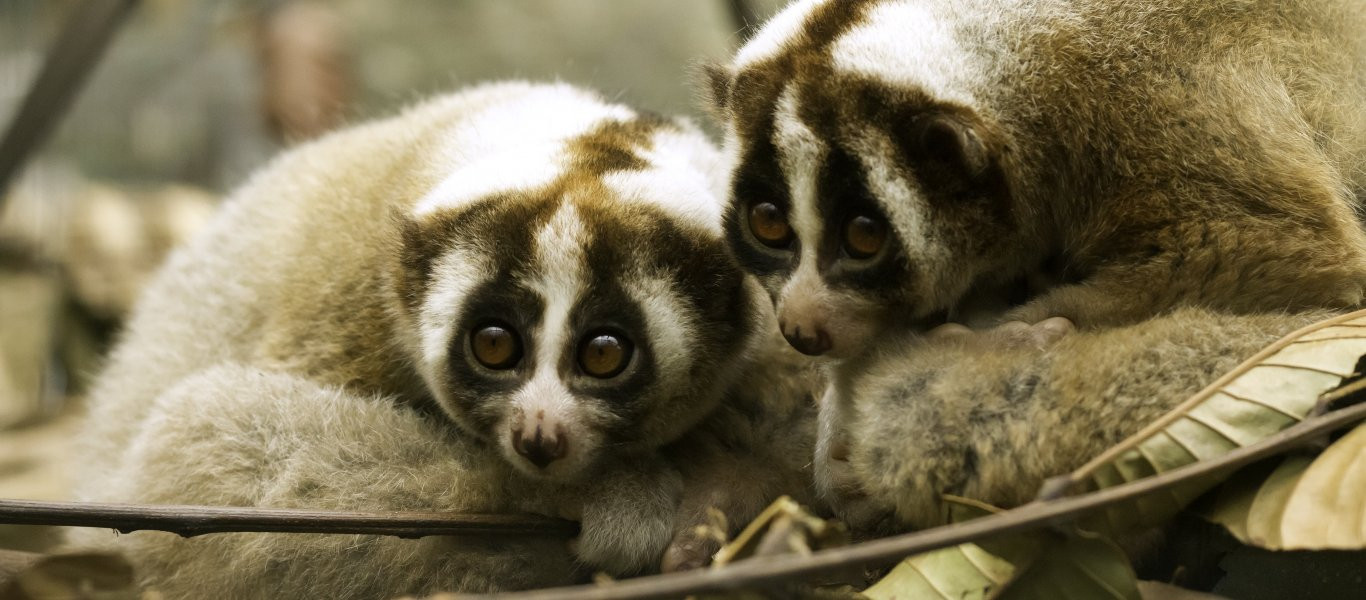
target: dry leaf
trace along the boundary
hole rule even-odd
[[[1366,549],[1366,427],[1359,426],[1325,449],[1318,457],[1288,456],[1269,476],[1244,478],[1222,491],[1211,507],[1202,511],[1207,518],[1223,525],[1243,543],[1273,550]]]
[[[1138,598],[1135,576],[1124,553],[1111,543],[1098,536],[1059,536],[1049,530],[1012,535],[940,549],[911,557],[903,561],[885,577],[863,593],[871,600],[1012,598],[1071,599]],[[1002,511],[971,499],[944,496],[951,523],[957,523]]]
[[[1336,387],[1353,374],[1357,363],[1366,352],[1366,311],[1358,311],[1303,328],[1276,342],[1141,431],[1066,477],[1067,485],[1091,490],[1105,488],[1166,472],[1198,461],[1216,458],[1240,447],[1254,444],[1308,417],[1322,394]],[[1112,534],[1160,524],[1219,481],[1216,477],[1197,481],[1106,510],[1085,522],[1087,528]]]
[[[721,569],[733,562],[749,558],[777,556],[789,554],[809,555],[814,551],[848,544],[848,534],[842,523],[814,516],[793,499],[784,495],[773,502],[728,544],[715,554],[711,569]],[[834,581],[827,585],[815,587],[799,583],[795,583],[764,591],[743,591],[688,597],[694,600],[764,600],[770,597],[789,597],[846,599],[863,597],[841,581]]]
[[[848,544],[847,532],[841,523],[822,519],[811,514],[801,507],[799,503],[786,495],[776,500],[738,534],[736,538],[716,553],[712,565],[715,569],[736,561],[755,556],[769,556],[783,554],[809,554],[815,550]]]

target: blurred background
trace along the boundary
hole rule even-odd
[[[404,0],[396,3],[365,0],[144,0],[136,3],[51,135],[31,156],[0,195],[0,498],[65,499],[70,443],[79,433],[80,395],[145,280],[172,248],[195,233],[221,197],[279,150],[345,124],[388,114],[434,93],[497,78],[558,79],[599,89],[609,98],[659,112],[692,115],[706,127],[689,66],[701,60],[723,60],[744,39],[744,23],[769,17],[784,0]],[[0,128],[12,128],[16,114],[66,25],[93,5],[87,0],[0,0]],[[0,525],[0,548],[41,551],[53,541],[48,529]]]

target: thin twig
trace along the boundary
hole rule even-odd
[[[761,587],[769,584],[808,578],[857,566],[875,566],[891,564],[907,556],[999,535],[1069,523],[1086,514],[1219,472],[1228,471],[1302,446],[1309,440],[1366,419],[1366,404],[1360,404],[1296,424],[1256,444],[1237,449],[1217,459],[1193,463],[1162,474],[1083,495],[1031,503],[1012,510],[966,522],[819,552],[805,557],[755,558],[718,569],[663,575],[590,586],[558,588],[516,593],[461,597],[498,598],[506,600],[645,600],[682,597],[691,594],[731,591]]]
[[[351,512],[264,508],[80,503],[76,502],[40,502],[20,500],[0,500],[0,523],[9,524],[114,528],[125,533],[140,530],[154,530],[172,532],[185,537],[224,532],[273,532],[388,535],[406,538],[415,538],[432,535],[569,537],[577,534],[577,523],[533,515],[475,514],[457,514],[438,512]]]
[[[2,206],[10,182],[36,148],[40,146],[69,106],[76,93],[102,55],[119,26],[137,4],[138,0],[90,0],[70,6],[71,15],[48,56],[36,80],[17,111],[0,144],[0,206]]]

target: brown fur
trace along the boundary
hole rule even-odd
[[[967,52],[990,54],[988,79],[973,89],[979,104],[970,107],[920,90],[833,69],[829,48],[878,2],[830,3],[809,14],[804,30],[772,58],[740,69],[711,69],[718,111],[731,123],[742,174],[761,162],[771,133],[768,117],[780,91],[790,84],[800,91],[803,121],[831,144],[859,153],[859,127],[882,131],[893,140],[923,114],[958,113],[981,138],[1003,182],[994,193],[955,195],[950,184],[928,182],[914,160],[905,164],[930,196],[948,191],[933,230],[953,251],[953,283],[920,278],[930,257],[904,254],[911,275],[891,301],[918,315],[955,308],[979,292],[1015,277],[1043,275],[1066,284],[1047,289],[1009,317],[1033,322],[1057,314],[1086,327],[1131,323],[1179,306],[1203,306],[1243,313],[1272,309],[1355,306],[1361,301],[1366,274],[1366,243],[1356,218],[1366,175],[1366,17],[1355,2],[1343,0],[1247,1],[1168,0],[1139,3],[1116,0],[1006,3],[986,0],[950,14],[987,14],[990,18],[944,16]],[[968,212],[945,206],[954,200],[980,207]]]
[[[100,530],[72,530],[71,545],[125,551],[137,566],[141,584],[171,597],[389,597],[450,591],[492,591],[572,583],[600,568],[619,576],[655,569],[672,540],[686,538],[720,487],[731,519],[742,524],[777,491],[776,481],[800,480],[808,452],[785,453],[749,478],[730,472],[728,454],[773,439],[789,422],[811,422],[805,379],[749,390],[739,376],[763,377],[751,352],[775,364],[774,381],[789,371],[792,350],[764,339],[773,319],[753,282],[729,260],[715,223],[656,201],[621,197],[600,175],[639,169],[655,156],[680,161],[680,171],[651,170],[647,189],[704,212],[717,197],[675,198],[685,188],[669,176],[718,189],[714,150],[695,129],[602,103],[598,96],[568,86],[509,82],[436,98],[388,119],[338,131],[284,154],[233,195],[205,233],[174,255],[143,296],[91,394],[79,498],[96,501],[359,510],[414,510],[477,513],[534,513],[581,521],[582,531],[572,547],[564,539],[431,537],[415,540],[371,536],[240,533],[184,538],[147,530],[119,536]],[[633,334],[653,352],[640,378],[607,382],[559,401],[578,463],[558,478],[530,472],[513,450],[500,446],[519,386],[459,385],[455,373],[470,361],[455,359],[468,333],[431,308],[469,308],[485,297],[429,301],[439,286],[502,290],[499,278],[541,259],[529,243],[536,216],[572,203],[581,229],[555,238],[556,249],[585,251],[571,266],[548,259],[534,268],[583,279],[585,304],[612,302],[613,318],[646,310],[620,292],[591,289],[642,285],[633,275],[660,279],[647,299],[670,303],[675,323],[654,322]],[[461,168],[468,149],[446,147],[472,121],[484,126],[507,106],[584,125],[553,147],[568,168],[550,171],[551,183],[495,182],[510,191],[424,212],[418,208],[431,190]],[[549,143],[538,129],[515,130],[518,111],[495,132],[516,162]],[[493,257],[475,273],[440,271],[431,265],[471,246],[470,263]],[[568,360],[542,371],[552,383],[582,377]],[[490,206],[475,228],[457,229],[452,220]],[[787,443],[809,449],[808,426]],[[677,352],[660,340],[666,332],[680,339]],[[579,294],[553,287],[542,296]],[[651,137],[666,126],[675,137]],[[697,439],[684,436],[702,421]],[[508,214],[533,217],[509,223]]]
[[[938,30],[953,40],[906,59],[915,82],[837,68],[833,53],[844,34],[876,23],[871,14],[895,1],[828,2],[808,12],[786,38],[757,37],[769,50],[742,49],[736,64],[709,69],[709,89],[736,161],[727,236],[742,262],[759,275],[781,312],[790,301],[799,317],[855,333],[835,342],[832,383],[822,402],[816,469],[821,488],[847,518],[865,527],[922,527],[940,523],[939,494],[956,492],[1007,507],[1029,500],[1045,477],[1067,471],[1133,432],[1266,343],[1314,319],[1361,304],[1366,286],[1366,241],[1359,220],[1366,189],[1366,12],[1354,0],[1020,0],[902,2],[940,25],[886,36],[910,47]],[[751,202],[824,202],[820,236],[839,227],[842,210],[873,210],[888,221],[896,239],[892,251],[861,265],[829,252],[792,290],[801,259],[755,246],[743,223]],[[925,340],[916,333],[946,316],[991,324],[1068,317],[1081,329],[1048,348],[1018,347],[995,331],[959,338]],[[939,160],[913,132],[922,123],[948,118],[964,142],[948,145],[949,161]],[[821,188],[814,200],[798,198],[792,181],[805,175],[846,184]],[[776,118],[807,129],[815,139],[782,143]],[[843,154],[884,163],[883,173],[856,162],[837,162]],[[882,196],[887,182],[902,183],[910,194]],[[815,310],[793,300],[813,295],[827,300]],[[830,199],[833,192],[851,188],[858,197]],[[799,108],[784,114],[784,93]]]

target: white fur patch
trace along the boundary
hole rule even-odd
[[[565,143],[571,138],[584,134],[607,120],[631,120],[637,115],[625,106],[605,104],[593,94],[563,84],[530,86],[521,94],[498,103],[485,106],[461,118],[442,139],[442,146],[436,153],[432,170],[449,174],[416,204],[414,214],[421,216],[439,210],[457,208],[496,192],[531,189],[549,183],[565,169]]]
[[[496,193],[515,190],[529,190],[548,185],[563,173],[564,146],[562,142],[532,145],[511,149],[495,155],[475,160],[458,168],[420,200],[413,211],[416,216],[423,216],[439,210],[457,209]]]
[[[925,256],[934,249],[927,242],[928,227],[924,216],[931,213],[928,203],[915,180],[905,177],[895,146],[885,133],[875,128],[870,128],[858,134],[852,153],[861,164],[865,173],[865,185],[902,239],[902,245],[911,256]]]
[[[603,177],[604,184],[624,202],[645,202],[663,209],[684,221],[704,228],[710,232],[720,233],[728,171],[722,154],[697,130],[688,127],[682,130],[663,128],[653,133],[650,148],[639,151],[641,158],[651,166],[645,170],[612,172]]]
[[[736,68],[742,68],[771,58],[780,54],[794,38],[800,34],[807,23],[808,17],[815,9],[827,3],[828,0],[801,0],[792,3],[766,22],[763,26],[736,54],[733,64]]]
[[[570,335],[571,311],[586,287],[588,272],[584,250],[591,240],[573,203],[565,202],[535,236],[535,255],[539,273],[528,284],[546,303],[536,343],[538,348],[537,370],[557,368],[560,353],[573,344]]]
[[[795,86],[789,85],[778,98],[774,119],[774,145],[778,152],[780,165],[787,179],[791,206],[788,216],[789,223],[799,240],[805,240],[801,245],[800,265],[815,264],[817,246],[824,226],[817,209],[817,176],[820,167],[828,152],[826,144],[800,120]]]
[[[444,372],[449,359],[449,349],[457,316],[472,289],[495,275],[494,265],[487,254],[465,245],[459,244],[453,246],[434,263],[426,297],[418,313],[418,330],[422,351],[420,368],[429,388],[443,404],[449,403],[440,374]]]
[[[637,272],[632,278],[635,285],[628,286],[628,293],[641,309],[650,332],[651,347],[656,357],[656,362],[661,365],[687,365],[693,363],[689,355],[694,349],[691,342],[695,339],[695,322],[680,303],[677,294],[666,277]],[[685,370],[676,368],[660,369],[661,377],[660,388],[669,389],[684,385],[697,385],[676,379],[681,376],[686,376]]]
[[[948,248],[935,242],[928,234],[933,224],[926,222],[926,215],[933,215],[926,197],[915,180],[905,176],[895,146],[885,133],[874,127],[859,133],[852,152],[860,162],[865,173],[865,185],[895,230],[907,255],[911,257],[928,281],[941,281],[955,273],[965,274],[969,271],[955,263]],[[962,291],[942,289],[941,294]],[[937,306],[929,305],[922,308],[930,310]],[[967,280],[956,282],[966,286]]]
[[[832,48],[832,61],[837,70],[875,78],[894,85],[921,89],[938,99],[974,105],[972,91],[984,72],[981,65],[972,64],[950,25],[957,19],[946,19],[922,2],[904,1],[886,2],[874,6],[861,25],[839,37]]]

